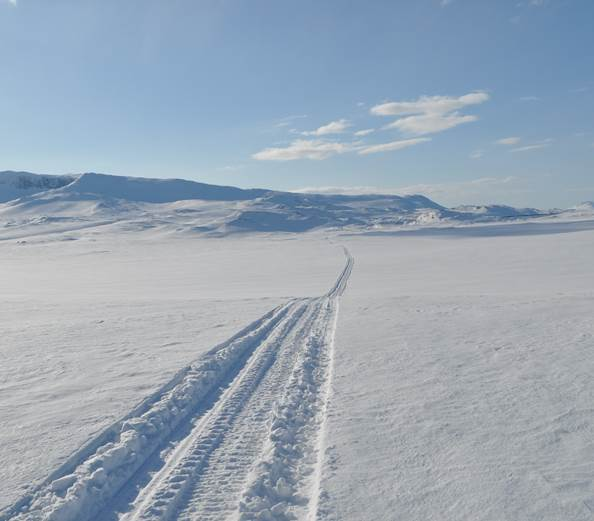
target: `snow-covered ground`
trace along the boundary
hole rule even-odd
[[[0,189],[7,203],[0,204],[0,521],[159,520],[413,520],[590,519],[594,511],[594,355],[594,223],[591,203],[549,214],[500,206],[446,209],[425,198],[317,196],[233,189],[178,181],[139,180],[96,175],[56,177],[10,174]]]
[[[327,446],[320,519],[337,520],[383,519],[388,520],[582,520],[591,519],[594,511],[594,282],[594,231],[560,232],[580,228],[568,223],[560,227],[509,226],[475,229],[472,235],[465,232],[392,234],[342,238],[356,259],[356,267],[340,306],[332,397],[326,436]]]
[[[108,233],[100,234],[82,230],[65,241],[63,233],[29,239],[26,244],[10,241],[0,242],[0,313],[2,362],[0,366],[0,509],[15,500],[29,488],[52,471],[89,438],[129,412],[139,402],[160,387],[188,363],[289,298],[324,294],[344,264],[341,249],[323,239],[313,238],[304,242],[288,238],[246,239],[177,239],[150,233],[142,237]]]

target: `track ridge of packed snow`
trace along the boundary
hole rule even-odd
[[[316,519],[320,482],[321,466],[323,462],[323,428],[329,392],[333,359],[334,335],[338,310],[338,298],[344,291],[355,261],[345,247],[346,266],[334,285],[325,297],[316,300],[315,322],[309,331],[285,389],[283,397],[274,405],[271,424],[262,455],[243,493],[240,505],[240,521],[259,519],[286,520],[300,518]]]
[[[321,434],[328,397],[338,299],[345,288],[353,266],[353,258],[345,248],[346,265],[329,292],[321,297],[293,299],[269,312],[180,372],[168,383],[119,421],[74,454],[33,491],[0,514],[0,521],[89,521],[95,519],[122,519],[126,521],[180,519],[260,519],[283,520],[315,515],[321,460]]]

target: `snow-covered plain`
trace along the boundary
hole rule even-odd
[[[320,519],[337,520],[383,519],[388,520],[591,520],[594,510],[594,307],[594,230],[564,233],[581,227],[566,223],[560,226],[513,225],[475,228],[470,235],[467,230],[406,233],[341,238],[354,255],[357,265],[340,305],[332,396],[326,439],[327,446]]]
[[[590,519],[594,510],[594,389],[590,376],[594,371],[594,222],[589,202],[562,213],[499,206],[446,209],[424,198],[306,196],[168,181],[135,180],[94,174],[58,178],[12,173],[5,177],[4,204],[0,204],[0,519],[62,521],[134,519],[333,520]],[[195,199],[179,200],[185,192]]]

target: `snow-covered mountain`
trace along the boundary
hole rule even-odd
[[[186,231],[218,234],[245,231],[272,231],[301,232],[319,228],[339,228],[360,229],[379,228],[399,225],[497,221],[547,215],[539,210],[496,205],[447,208],[421,195],[402,196],[369,194],[359,195],[296,193],[213,185],[180,179],[153,179],[90,173],[60,176],[38,175],[25,172],[0,172],[0,237],[21,237],[30,233],[33,225],[36,234],[101,225],[119,225],[130,231],[156,228],[171,231]]]
[[[505,205],[463,205],[453,208],[454,211],[476,217],[485,216],[489,217],[512,218],[516,218],[537,216],[544,214],[541,210],[530,208],[517,208]]]
[[[585,201],[568,209],[567,211],[580,214],[590,215],[594,214],[594,201]]]
[[[64,176],[42,175],[25,172],[4,171],[0,173],[0,203],[6,202],[14,199],[41,192],[62,187],[71,183],[77,178],[74,176]]]
[[[117,176],[93,173],[85,173],[75,178],[59,192],[76,197],[93,197],[105,199],[116,199],[134,202],[159,203],[168,203],[185,200],[224,201],[233,201],[250,200],[265,195],[268,191],[255,189],[248,190],[225,186],[220,186],[179,179],[155,179]]]

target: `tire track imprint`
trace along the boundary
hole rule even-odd
[[[32,492],[0,514],[0,521],[99,521],[230,520],[234,521],[316,519],[323,453],[326,406],[329,399],[333,348],[339,297],[345,289],[355,261],[345,247],[346,264],[332,288],[322,297],[291,300],[263,316],[186,368],[129,414],[82,448]]]

